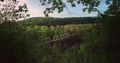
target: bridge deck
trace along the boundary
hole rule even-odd
[[[53,40],[42,43],[42,44],[46,44],[58,42],[61,40],[63,40],[69,38],[73,36],[75,36],[75,34],[71,34],[73,35],[70,35],[63,37]]]

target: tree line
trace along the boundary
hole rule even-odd
[[[93,24],[97,22],[98,18],[99,17],[80,17],[66,18],[51,18],[53,17],[49,18],[37,17],[36,18],[32,18],[28,19],[18,22],[19,23],[21,23],[25,25],[26,26],[27,26],[31,25],[29,26],[33,25],[37,25],[41,26],[44,25],[49,26],[54,25],[52,26],[61,25],[75,24]]]

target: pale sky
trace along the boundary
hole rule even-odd
[[[97,16],[97,12],[93,12],[89,14],[90,13],[84,12],[82,12],[83,5],[82,7],[82,5],[78,5],[75,7],[73,9],[73,6],[72,8],[70,4],[66,4],[67,8],[68,8],[70,12],[70,14],[67,9],[66,11],[66,7],[63,12],[59,14],[57,12],[53,12],[55,13],[48,15],[51,17],[86,17],[93,16]],[[40,0],[20,0],[20,3],[24,3],[24,1],[27,5],[29,10],[28,14],[29,13],[31,17],[44,17],[43,11],[44,11],[47,6],[42,6],[39,1]],[[102,1],[99,7],[97,8],[101,11],[99,12],[103,12],[107,9],[107,5],[105,5],[104,1],[106,0],[102,0]],[[66,2],[65,0],[63,1]]]

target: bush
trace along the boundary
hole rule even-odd
[[[26,34],[26,30],[22,26],[17,24],[13,22],[5,22],[1,24],[0,25],[0,52],[1,50],[0,55],[0,63],[27,63],[29,58],[29,54],[31,45],[31,41],[30,43],[29,38]]]
[[[101,24],[102,32],[106,35],[107,45],[106,44],[108,51],[108,58],[109,62],[107,63],[119,63],[120,61],[120,53],[119,55],[120,51],[120,38],[119,40],[120,32],[119,28],[120,26],[120,21],[119,20],[120,16],[115,16],[111,17],[107,17],[103,19],[103,23]]]
[[[15,23],[11,22],[5,22],[1,24],[0,25],[0,59],[0,63],[106,63],[108,59],[110,53],[108,54],[107,55],[108,50],[107,49],[108,47],[106,37],[107,37],[106,30],[110,30],[105,28],[105,25],[102,29],[101,25],[100,27],[96,27],[96,25],[88,25],[90,24],[84,25],[75,25],[57,26],[49,26],[51,27],[45,26],[28,26],[26,27],[20,24]],[[64,51],[59,49],[59,48],[57,45],[49,46],[47,44],[43,44],[41,43],[45,42],[45,38],[49,37],[52,38],[57,35],[59,35],[65,33],[67,33],[66,32],[77,35],[82,38],[84,42],[80,44],[71,46],[71,47],[65,49]]]

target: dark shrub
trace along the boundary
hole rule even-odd
[[[29,58],[28,59],[30,49],[28,48],[30,48],[30,44],[31,44],[28,37],[27,36],[25,30],[22,26],[12,22],[5,22],[1,24],[0,25],[0,63],[27,63],[27,62]]]

